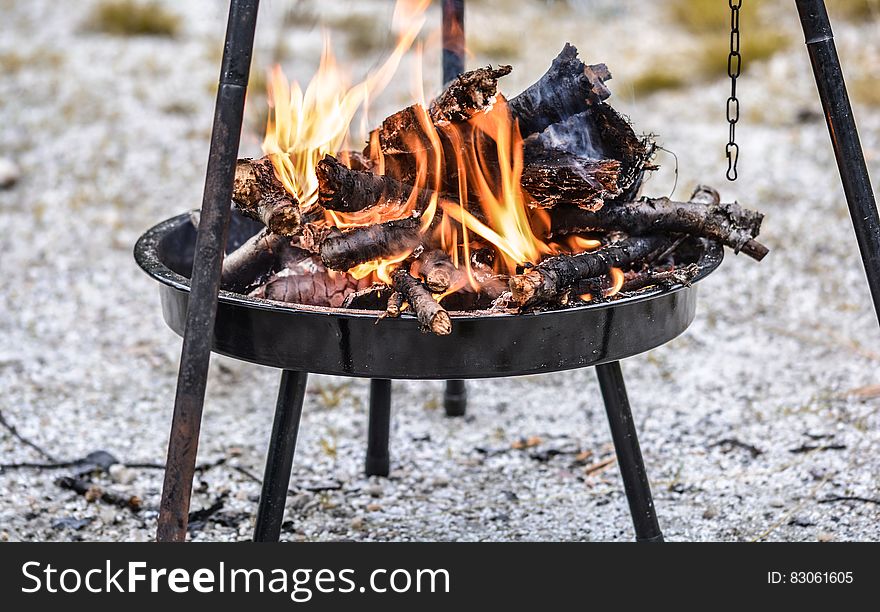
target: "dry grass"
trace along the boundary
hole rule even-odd
[[[468,48],[472,53],[479,58],[485,58],[490,61],[495,62],[514,62],[522,56],[522,47],[521,42],[518,36],[506,36],[498,37],[496,33],[496,37],[490,39],[472,38],[468,40]]]
[[[346,46],[349,53],[355,56],[374,54],[387,47],[390,41],[390,32],[386,23],[380,23],[378,17],[358,14],[349,14],[341,17],[325,20],[324,25],[332,32],[339,32],[345,35]]]
[[[880,18],[880,0],[830,0],[827,4],[831,19],[839,18],[853,21],[860,20],[871,20]]]
[[[848,82],[849,91],[854,101],[865,106],[880,107],[880,79],[868,77],[857,77]]]
[[[180,31],[181,21],[180,16],[168,10],[161,4],[155,1],[119,0],[103,0],[97,4],[87,25],[93,30],[117,35],[129,36],[144,35],[173,37]]]
[[[652,68],[636,76],[631,82],[634,95],[639,96],[649,95],[657,92],[682,88],[688,84],[688,79],[678,71],[665,66],[653,66]]]

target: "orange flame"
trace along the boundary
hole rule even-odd
[[[269,85],[269,101],[270,111],[262,147],[265,154],[271,157],[277,175],[287,190],[298,198],[304,208],[316,203],[318,183],[315,172],[316,164],[327,154],[335,155],[344,145],[354,116],[370,97],[375,96],[386,87],[393,77],[402,58],[412,45],[425,21],[424,13],[431,0],[398,0],[395,10],[394,21],[403,28],[395,48],[383,65],[361,82],[352,87],[338,65],[330,48],[329,37],[325,35],[323,52],[318,70],[304,92],[297,82],[290,84],[279,66],[272,69]]]

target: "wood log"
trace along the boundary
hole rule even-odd
[[[555,302],[575,283],[583,279],[594,278],[608,273],[612,267],[627,269],[637,262],[649,259],[651,255],[665,251],[674,243],[667,236],[649,236],[647,237],[631,237],[593,251],[572,255],[565,254],[546,259],[523,274],[512,276],[509,283],[513,301],[523,307],[539,302]]]
[[[513,116],[518,120],[521,134],[525,137],[542,131],[552,124],[557,123],[584,111],[591,105],[596,104],[608,98],[611,94],[604,83],[612,78],[605,64],[586,66],[578,57],[578,50],[567,42],[559,55],[554,59],[548,71],[536,82],[518,95],[508,101]]]
[[[287,192],[281,182],[276,176],[271,159],[267,156],[259,159],[241,159],[237,161],[233,186],[233,200],[242,214],[261,222],[273,233],[288,236],[294,236],[299,232],[301,224],[301,210],[296,197]]]
[[[632,293],[653,286],[669,287],[677,284],[689,286],[701,269],[696,263],[678,267],[658,268],[642,270],[630,270],[624,273],[624,281],[619,291],[620,294]],[[607,275],[597,278],[579,280],[573,285],[570,291],[571,295],[578,296],[595,292],[597,288],[604,293],[612,287],[611,279]]]
[[[421,277],[428,288],[435,293],[443,293],[457,285],[462,283],[464,273],[455,266],[449,256],[440,249],[432,249],[424,252],[416,261],[417,275]]]
[[[257,282],[260,275],[268,273],[279,259],[279,255],[282,251],[291,249],[289,237],[271,233],[266,227],[224,258],[221,276],[221,287],[226,290],[236,292],[244,292],[251,286]]]
[[[360,264],[382,258],[388,258],[400,255],[413,250],[419,245],[421,239],[420,218],[416,216],[367,226],[362,226],[345,230],[331,229],[320,245],[320,255],[326,267],[335,270],[346,271]]]
[[[319,202],[323,209],[344,212],[354,212],[373,207],[381,203],[385,207],[391,209],[398,208],[402,209],[407,202],[414,188],[386,175],[379,175],[365,171],[351,170],[333,157],[328,155],[317,164],[316,170],[319,186]],[[429,204],[434,192],[423,188],[416,193],[415,210],[423,211]]]
[[[399,291],[393,291],[390,295],[386,307],[386,316],[394,318],[399,316],[404,306],[404,297]]]
[[[342,304],[342,308],[368,310],[384,310],[386,309],[393,291],[392,289],[383,283],[376,283],[366,288],[357,290],[350,293],[346,296]]]
[[[420,280],[413,277],[407,268],[403,267],[392,273],[392,286],[405,300],[410,305],[420,324],[420,328],[424,333],[429,331],[438,335],[447,335],[451,333],[452,323],[448,313],[434,298],[431,292]]]
[[[665,198],[643,198],[637,201],[608,205],[598,212],[567,206],[558,207],[551,212],[551,232],[553,236],[595,231],[620,230],[634,235],[658,232],[673,232],[705,237],[723,243],[737,252],[742,252],[759,261],[770,251],[755,239],[759,233],[763,217],[761,213],[742,208],[738,203],[721,203],[716,190],[700,185],[690,202],[675,202]]]
[[[566,152],[553,152],[545,151],[543,157],[531,158],[524,164],[521,180],[521,186],[531,197],[530,205],[540,208],[553,208],[563,203],[594,211],[602,207],[606,199],[611,199],[620,193],[617,183],[621,163],[615,160],[594,160],[576,156]]]
[[[425,132],[422,122],[427,118],[434,127],[453,122],[457,123],[465,122],[475,114],[484,110],[492,105],[496,96],[498,79],[512,72],[511,66],[500,66],[496,68],[489,66],[466,72],[456,77],[440,95],[432,101],[427,110],[418,104],[410,106],[386,118],[376,131],[375,135],[371,134],[370,142],[377,136],[382,153],[389,155],[404,153],[409,154],[430,148],[432,143]]]
[[[291,249],[291,253],[286,258],[286,265],[265,283],[252,292],[250,296],[281,302],[337,308],[342,307],[347,295],[362,288],[367,284],[367,280],[359,281],[347,274],[328,271],[319,257],[301,249]]]

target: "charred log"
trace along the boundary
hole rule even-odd
[[[394,318],[399,317],[404,305],[404,297],[399,291],[393,291],[390,295],[387,302],[385,315]]]
[[[650,259],[651,255],[666,251],[672,244],[672,240],[664,236],[652,236],[648,237],[631,237],[595,251],[582,253],[575,255],[559,255],[545,260],[523,274],[511,277],[509,284],[513,301],[521,306],[526,306],[534,303],[556,301],[574,284],[580,280],[594,278],[608,273],[612,267],[627,269],[637,262]]]
[[[608,205],[598,212],[571,207],[560,207],[551,211],[551,231],[554,236],[602,230],[620,230],[632,234],[648,234],[658,232],[672,232],[704,237],[718,241],[757,260],[761,260],[768,252],[767,248],[755,239],[759,233],[763,217],[761,213],[742,208],[738,203],[720,203],[717,192],[713,189],[700,186],[690,202],[674,202],[666,198],[643,198],[637,201]]]
[[[272,162],[268,156],[258,159],[241,159],[237,162],[233,187],[233,200],[243,214],[263,223],[272,233],[289,236],[294,236],[299,232],[301,223],[301,213],[299,203],[295,197],[286,191],[283,185],[276,176]]]
[[[521,133],[524,137],[542,131],[549,126],[586,110],[590,105],[598,103],[608,98],[610,93],[603,83],[612,78],[605,64],[586,66],[578,57],[578,50],[567,42],[562,51],[553,61],[548,71],[535,83],[508,102],[514,117],[518,120]]]
[[[431,332],[438,335],[447,335],[451,333],[452,323],[448,313],[434,298],[430,290],[419,280],[413,277],[406,268],[401,268],[392,274],[392,286],[404,299],[410,305],[420,324],[420,329],[424,332]]]
[[[663,269],[631,270],[624,273],[624,281],[619,290],[620,294],[632,293],[649,287],[656,286],[667,288],[677,285],[689,286],[700,270],[698,264],[689,264],[682,267],[674,267]],[[592,293],[598,288],[601,292],[605,293],[612,289],[613,284],[609,276],[604,276],[597,278],[580,280],[572,286],[570,293],[574,296],[581,296],[588,293]]]
[[[246,290],[257,281],[259,276],[268,272],[278,260],[280,252],[290,248],[289,239],[281,235],[270,233],[267,227],[248,240],[237,249],[224,258],[221,276],[221,286],[228,291],[241,292]]]
[[[465,122],[475,114],[491,107],[497,92],[497,83],[499,78],[512,72],[511,66],[500,66],[496,69],[489,66],[460,74],[430,105],[426,111],[419,103],[406,108],[386,118],[378,129],[376,134],[382,152],[387,155],[403,153],[412,153],[430,148],[432,143],[425,132],[425,120],[436,126],[452,122]]]
[[[337,308],[342,306],[348,294],[361,288],[367,282],[360,282],[346,274],[330,274],[318,257],[300,249],[292,249],[291,253],[286,257],[285,266],[265,283],[250,294],[251,296],[275,301]]]
[[[617,196],[620,192],[617,182],[621,164],[615,160],[592,160],[564,153],[552,154],[547,153],[539,158],[530,158],[523,168],[521,180],[521,185],[533,200],[532,205],[541,208],[552,208],[563,203],[594,211],[602,207],[605,200]]]
[[[414,190],[413,186],[405,184],[386,175],[378,175],[370,172],[353,170],[344,165],[331,156],[327,156],[317,164],[316,170],[319,186],[319,202],[324,209],[343,212],[354,212],[370,208],[379,204],[391,208],[403,208]],[[427,207],[433,194],[431,190],[423,189],[416,193],[415,210],[422,211]]]
[[[348,294],[342,304],[343,308],[351,309],[370,310],[384,310],[386,309],[393,291],[386,285],[381,283],[377,283],[366,288],[358,290]]]
[[[387,258],[407,253],[418,247],[421,237],[419,216],[406,218],[367,226],[357,227],[343,231],[332,228],[320,244],[320,255],[325,265],[331,269],[344,271],[362,263],[382,258]]]
[[[434,293],[442,293],[461,283],[463,273],[455,266],[449,256],[441,250],[428,250],[417,259],[418,276],[422,277],[427,287]]]

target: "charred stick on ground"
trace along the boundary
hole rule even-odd
[[[276,176],[272,162],[268,156],[258,159],[241,159],[237,162],[233,187],[233,200],[243,214],[265,224],[272,233],[290,236],[296,235],[299,231],[301,223],[301,213],[299,203],[295,197],[286,191],[283,185]]]
[[[634,202],[620,203],[606,206],[597,212],[566,206],[554,209],[551,213],[551,231],[554,236],[601,230],[618,230],[633,234],[647,234],[660,231],[683,233],[713,239],[733,248],[735,252],[742,252],[757,260],[761,260],[768,252],[767,248],[756,240],[764,216],[760,213],[743,208],[737,203],[721,203],[699,195],[699,190],[709,188],[698,188],[697,198],[689,202],[675,202],[665,198],[643,198]]]
[[[430,290],[418,279],[414,278],[406,268],[400,268],[392,274],[392,286],[404,299],[410,305],[420,324],[422,331],[429,331],[439,335],[447,335],[451,333],[452,325],[449,315],[446,311],[434,298]]]
[[[628,268],[635,263],[647,259],[653,254],[664,251],[672,245],[672,240],[664,236],[650,236],[648,237],[631,237],[595,251],[582,253],[575,255],[559,255],[545,260],[523,274],[511,277],[509,285],[514,302],[522,306],[538,302],[550,302],[558,300],[572,285],[581,280],[598,277],[609,272],[612,267],[621,268]]]

